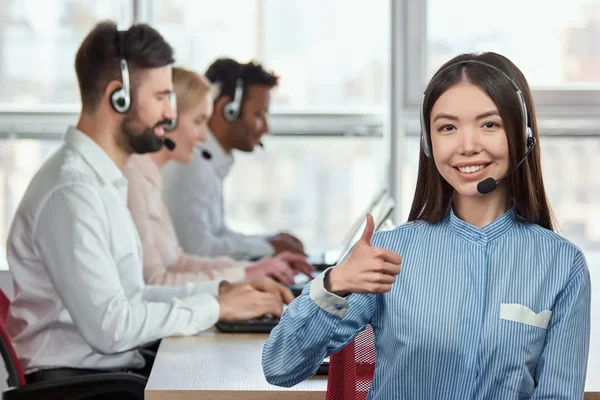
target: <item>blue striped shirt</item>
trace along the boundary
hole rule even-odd
[[[287,309],[264,346],[262,362],[266,380],[274,385],[290,387],[313,375],[324,357],[340,350],[370,323],[373,327],[376,352],[376,369],[368,399],[581,399],[583,395],[588,354],[590,323],[590,280],[585,258],[578,248],[557,234],[522,219],[511,209],[486,227],[479,229],[460,220],[450,209],[446,218],[435,225],[419,221],[405,224],[391,231],[375,233],[372,244],[398,252],[403,257],[402,270],[390,292],[378,295],[354,294],[342,298],[325,291],[321,277],[315,279]]]

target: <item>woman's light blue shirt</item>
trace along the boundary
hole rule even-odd
[[[479,229],[460,220],[451,210],[441,223],[411,222],[387,232],[376,232],[372,245],[395,251],[403,257],[402,270],[390,292],[378,295],[353,294],[343,299],[324,290],[322,276],[314,280],[288,308],[263,349],[263,369],[268,382],[280,386],[292,386],[312,376],[325,356],[333,354],[347,344],[369,323],[373,327],[376,351],[376,370],[368,399],[581,399],[585,381],[590,329],[590,279],[584,256],[578,248],[557,234],[522,219],[512,209],[486,227]]]

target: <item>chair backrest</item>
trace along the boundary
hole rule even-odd
[[[24,374],[21,365],[11,342],[6,323],[10,305],[10,300],[0,288],[0,350],[8,375],[7,382],[9,387],[17,387],[26,385]]]
[[[364,331],[358,334],[354,340],[341,350],[331,356],[330,359],[326,400],[365,400],[371,387],[375,366],[375,352],[373,332],[371,326],[368,324]]]

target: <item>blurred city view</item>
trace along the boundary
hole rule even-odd
[[[218,56],[233,56],[243,61],[258,59],[283,77],[272,103],[273,112],[365,112],[384,113],[387,96],[389,57],[389,8],[387,0],[367,2],[356,0],[256,0],[250,1],[228,0],[153,0],[155,25],[176,49],[177,63],[202,71]],[[380,186],[385,185],[389,150],[383,138],[305,137],[299,125],[297,137],[267,137],[265,149],[253,155],[238,155],[239,168],[233,168],[226,190],[228,215],[233,226],[265,232],[282,228],[298,232],[310,246],[333,247]],[[431,0],[427,7],[427,56],[428,74],[459,52],[486,49],[502,52],[513,59],[523,70],[533,88],[600,87],[600,0],[557,2],[536,23],[536,30],[530,30],[532,11],[549,3],[541,0],[522,2],[511,0],[496,6],[497,18],[475,18],[479,10],[477,0],[457,0],[451,8],[440,0]],[[125,28],[132,19],[131,1],[123,0],[96,2],[81,0],[0,0],[3,11],[0,18],[0,105],[11,103],[10,108],[34,109],[78,104],[78,93],[73,67],[74,54],[84,36],[97,21],[111,17]],[[563,233],[592,255],[600,249],[600,183],[594,173],[599,167],[600,138],[592,137],[543,137],[542,143],[547,188]],[[47,154],[59,144],[56,140],[25,140],[5,139],[0,145],[0,180],[4,189],[0,218],[4,240],[15,208],[29,180]],[[418,145],[415,135],[406,140],[403,209],[399,211],[399,222],[405,216],[413,194]],[[473,21],[472,25],[447,23],[460,16]],[[538,46],[521,46],[520,37],[536,42]],[[516,19],[509,30],[504,14]],[[511,13],[518,4],[522,12]]]

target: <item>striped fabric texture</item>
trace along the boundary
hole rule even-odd
[[[341,349],[370,323],[374,332],[376,352],[376,369],[368,400],[427,399],[579,399],[583,398],[589,343],[590,321],[590,278],[584,256],[578,248],[557,234],[523,220],[512,209],[481,230],[460,220],[451,210],[441,223],[410,222],[390,231],[375,233],[372,244],[398,252],[403,257],[402,270],[390,292],[378,295],[354,294],[341,298],[325,291],[322,278],[315,279],[287,309],[264,346],[262,363],[266,380],[275,385],[290,387],[313,375],[324,357]]]

